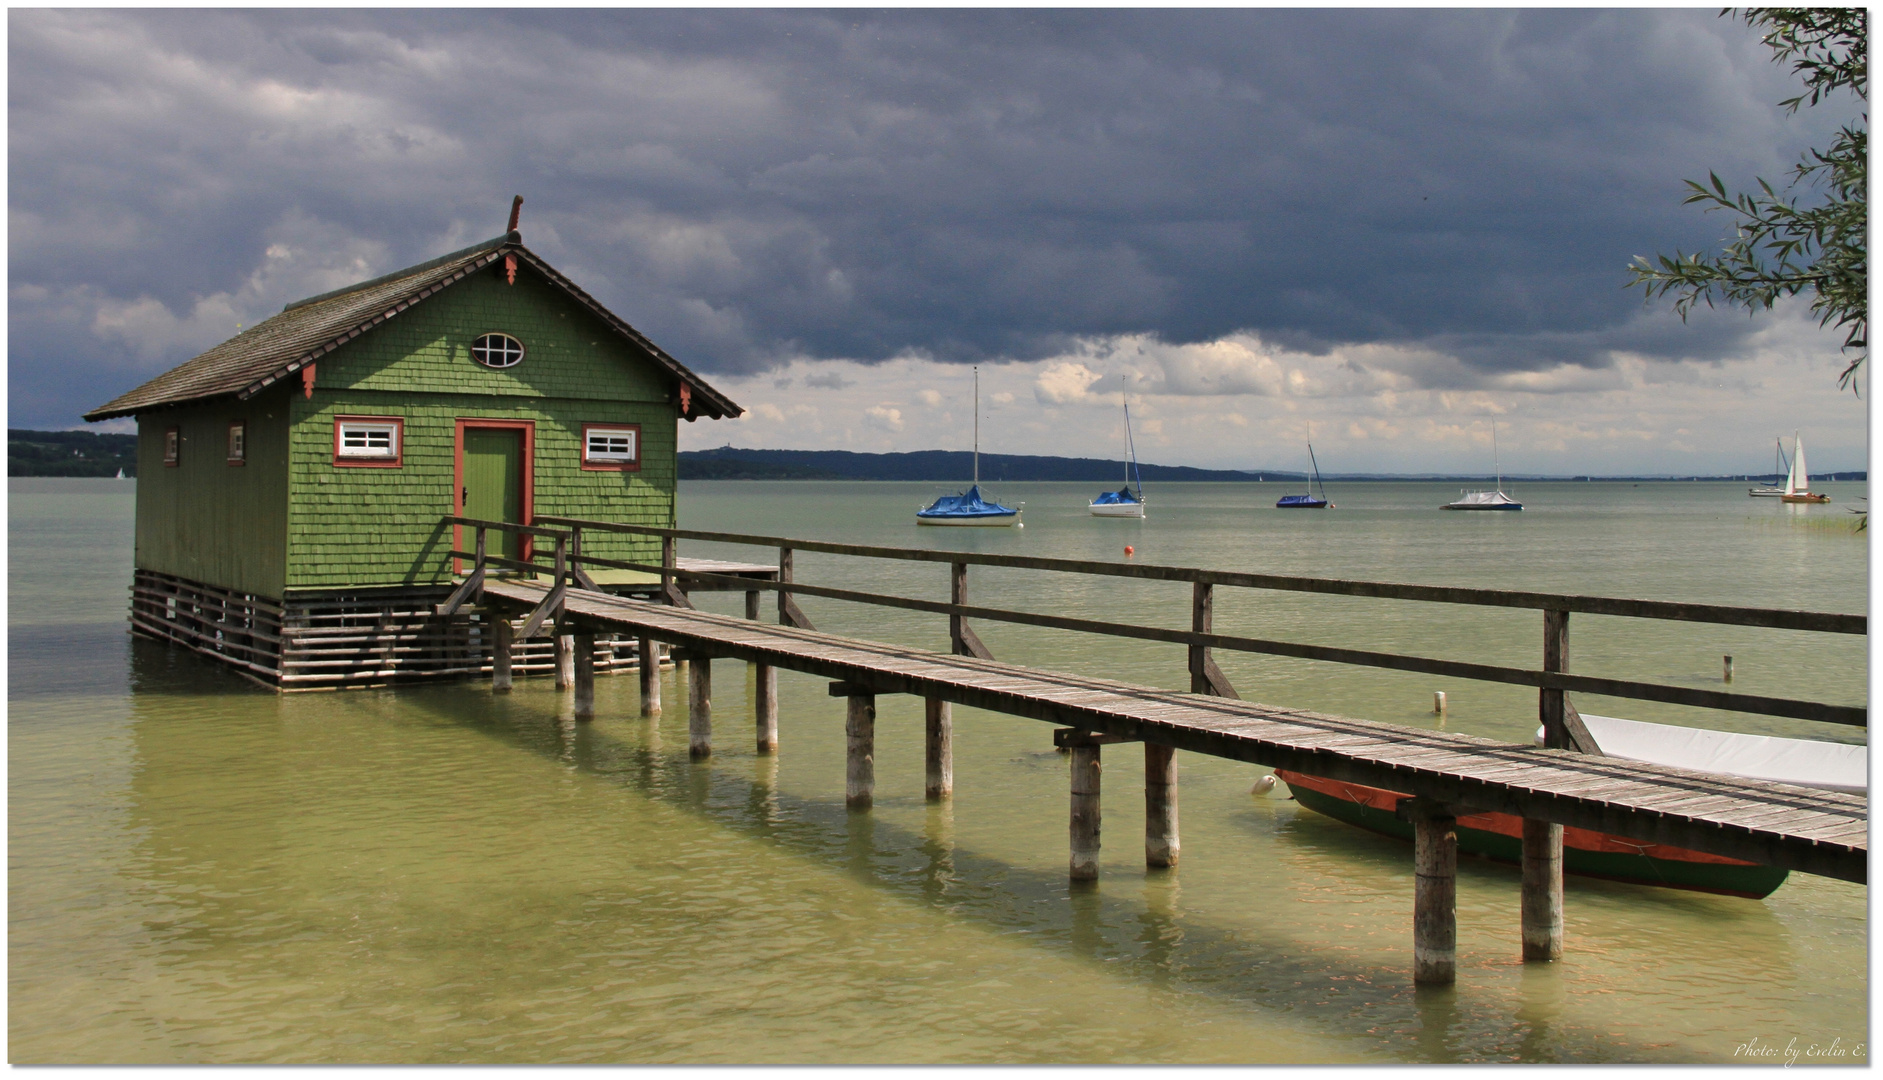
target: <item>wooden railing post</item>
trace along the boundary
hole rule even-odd
[[[777,595],[778,621],[780,625],[792,625],[789,613],[792,601],[789,586],[793,580],[793,548],[782,546],[779,550],[779,564],[778,579],[780,586]]]
[[[950,578],[950,603],[956,605],[965,605],[967,598],[967,582],[968,564],[959,562],[951,563]],[[966,624],[964,618],[958,614],[950,614],[949,619],[949,630],[952,655],[970,655],[964,644],[963,633]]]
[[[954,655],[970,656],[988,660],[994,659],[991,653],[966,621],[965,617],[957,613],[950,613],[950,630],[951,650]],[[968,563],[954,561],[951,565],[950,586],[950,604],[964,606],[967,602],[967,577]]]
[[[474,601],[481,605],[484,599],[482,584],[485,575],[487,551],[486,531],[484,527],[480,526],[475,529],[475,556],[473,574],[479,583],[475,591]]]
[[[555,661],[555,685],[558,690],[570,689],[576,685],[575,654],[575,641],[571,634],[558,632],[554,636],[553,653]],[[554,577],[550,586],[552,590],[562,589],[566,580],[568,548],[566,538],[558,536],[553,551]],[[559,604],[557,609],[550,614],[557,624],[557,630],[562,631],[562,612]]]
[[[677,564],[676,547],[675,539],[670,536],[663,536],[661,540],[661,588],[662,602],[672,604],[670,593],[674,586],[674,576],[673,571]]]
[[[1192,632],[1202,634],[1212,633],[1213,624],[1213,585],[1203,582],[1194,582],[1193,587],[1192,610]],[[1207,667],[1210,659],[1208,647],[1192,644],[1188,650],[1188,660],[1191,693],[1207,695],[1210,691]]]
[[[1568,670],[1569,652],[1569,611],[1545,610],[1544,615],[1544,649],[1542,669],[1547,672],[1563,672]],[[1565,717],[1565,694],[1561,689],[1539,689],[1539,715],[1544,731],[1545,747],[1553,749],[1574,749],[1568,734]]]

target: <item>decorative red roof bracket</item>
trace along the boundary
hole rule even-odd
[[[316,374],[316,365],[310,362],[300,370],[305,399],[311,399],[315,384]]]

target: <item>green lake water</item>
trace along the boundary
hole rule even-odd
[[[1412,851],[1249,789],[1267,769],[1181,753],[1182,863],[1174,872],[1146,872],[1142,855],[1141,753],[1133,745],[1107,748],[1102,882],[1079,892],[1067,884],[1067,767],[1044,724],[956,707],[956,798],[941,807],[923,802],[921,703],[879,698],[876,809],[843,809],[843,707],[817,678],[780,673],[780,752],[755,755],[745,666],[715,665],[716,756],[687,760],[684,688],[666,673],[664,720],[641,720],[634,678],[598,679],[598,720],[575,724],[567,697],[539,678],[497,697],[481,682],[276,696],[189,653],[127,635],[134,483],[13,480],[9,497],[9,1058],[15,1063],[873,1063],[1733,1062],[1762,1047],[1793,1048],[1801,1061],[1863,1061],[1869,1011],[1865,888],[1798,874],[1763,902],[1569,878],[1563,962],[1519,962],[1517,870],[1466,858],[1458,871],[1458,985],[1416,992],[1410,983]],[[1416,483],[1334,485],[1331,511],[1273,511],[1279,484],[1154,486],[1147,522],[1092,519],[1087,485],[993,484],[995,496],[1026,503],[1024,530],[918,529],[912,511],[945,488],[910,484],[695,482],[681,485],[683,527],[881,544],[1123,560],[1279,573],[1864,612],[1868,538],[1849,530],[1864,484],[1829,483],[1829,506],[1785,506],[1722,483],[1518,484],[1523,514],[1441,514],[1456,487]],[[1734,691],[1865,704],[1868,659],[1862,638],[1576,615],[1571,666],[1580,672],[1718,688],[1723,654],[1735,656]],[[1215,619],[1223,632],[1535,667],[1541,659],[1540,613],[1218,589]],[[1519,742],[1537,726],[1534,690],[1219,652],[1219,662],[1244,698],[1428,727],[1434,690],[1449,693],[1448,729]],[[1125,622],[1187,627],[1187,586],[974,568],[970,602]],[[1182,648],[983,623],[976,629],[1000,659],[1177,688],[1188,685]],[[799,581],[946,599],[947,567],[798,553]],[[802,607],[825,630],[943,649],[945,618],[803,598]],[[1860,730],[1578,696],[1583,712],[1847,741]],[[764,550],[682,544],[681,554],[758,560]],[[711,610],[741,610],[730,593],[700,599]]]

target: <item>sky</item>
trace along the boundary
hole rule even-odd
[[[983,451],[1117,457],[1127,398],[1142,461],[1219,468],[1302,468],[1309,434],[1327,472],[1483,472],[1497,464],[1529,474],[1714,474],[1770,470],[1774,437],[1803,431],[1815,472],[1866,467],[1868,402],[1837,388],[1841,338],[1800,304],[1677,315],[1625,285],[1632,256],[1716,247],[1731,222],[1681,204],[1684,179],[1775,180],[1863,107],[1847,96],[1790,116],[1777,107],[1798,85],[1743,22],[1706,10],[1191,10],[9,11],[9,426],[52,429],[301,299],[499,235],[517,193],[526,245],[748,410],[741,419],[681,424],[681,448],[968,449],[974,366],[980,370]]]

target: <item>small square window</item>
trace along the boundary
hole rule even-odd
[[[583,428],[583,469],[638,470],[640,425],[615,425],[585,424]]]
[[[334,460],[335,465],[398,467],[402,461],[402,419],[394,417],[336,417],[335,424]]]
[[[246,421],[231,421],[228,427],[227,444],[227,460],[229,465],[244,465],[246,460]]]
[[[165,430],[164,455],[163,461],[165,465],[171,467],[178,466],[180,459],[180,429],[176,427],[171,427]]]

